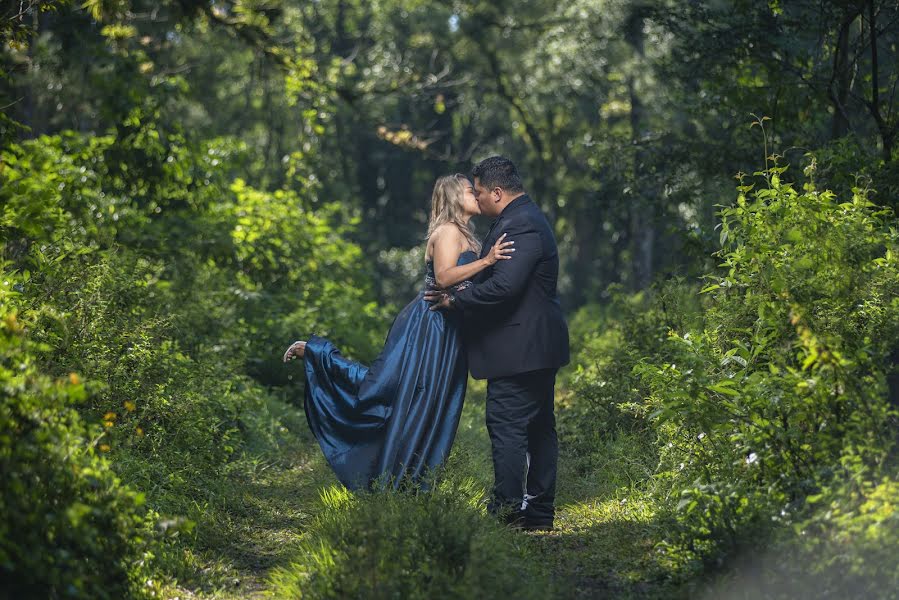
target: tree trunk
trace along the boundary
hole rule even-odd
[[[39,94],[36,83],[30,78],[24,91],[23,122],[22,124],[30,128],[29,137],[37,138],[40,133],[36,116]],[[32,11],[33,27],[28,48],[28,70],[31,75],[34,71],[35,51],[35,45],[39,37],[40,31],[40,25],[39,10],[35,8]]]
[[[844,16],[837,33],[836,47],[834,54],[834,62],[829,92],[834,111],[831,126],[831,139],[837,139],[849,133],[850,125],[847,112],[847,103],[851,88],[852,80],[849,56],[849,50],[850,30],[861,12],[860,8],[854,8]]]
[[[882,115],[880,103],[878,43],[877,18],[875,0],[868,0],[869,14],[869,33],[871,65],[871,100],[868,106],[872,116],[876,123],[881,139],[883,160],[888,163],[892,160],[894,140],[896,132],[895,127]]]
[[[633,68],[629,76],[627,84],[630,103],[630,120],[633,151],[633,163],[631,176],[633,200],[630,205],[630,245],[632,265],[632,277],[631,286],[634,291],[644,289],[650,285],[653,274],[653,253],[656,234],[654,220],[650,175],[648,171],[650,157],[643,146],[643,138],[647,129],[644,105],[637,89],[638,68]],[[643,26],[645,19],[643,11],[638,7],[627,21],[625,33],[625,39],[634,51],[637,65],[642,68],[645,55]]]

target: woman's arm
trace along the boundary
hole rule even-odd
[[[464,265],[457,265],[458,259],[461,253],[460,248],[465,244],[464,235],[454,226],[449,226],[439,232],[434,240],[433,249],[434,272],[437,285],[441,288],[447,288],[469,279],[479,272],[501,260],[507,260],[511,258],[514,242],[504,242],[505,234],[500,237],[485,257]]]

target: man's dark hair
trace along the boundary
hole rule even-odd
[[[512,161],[502,156],[492,156],[481,161],[475,165],[472,171],[472,178],[478,178],[481,186],[489,190],[499,187],[508,192],[524,192],[522,181],[517,169]]]

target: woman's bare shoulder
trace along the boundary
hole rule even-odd
[[[430,238],[429,242],[429,246],[433,246],[438,244],[444,247],[455,246],[459,246],[464,240],[464,236],[459,227],[451,223],[444,223],[435,229]]]
[[[457,226],[451,223],[444,223],[437,227],[430,235],[426,247],[426,259],[432,258],[438,245],[445,249],[449,247],[458,245],[463,235]]]
[[[432,239],[441,238],[448,238],[453,240],[457,239],[463,235],[458,226],[453,223],[443,223],[435,229],[431,236]]]

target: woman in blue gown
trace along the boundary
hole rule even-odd
[[[345,358],[331,342],[318,336],[292,344],[285,353],[284,361],[303,357],[305,370],[305,412],[310,427],[337,478],[350,489],[408,485],[427,486],[426,476],[445,461],[454,440],[466,391],[468,370],[461,329],[461,315],[452,311],[432,311],[421,293],[400,312],[390,329],[383,350],[369,367]],[[462,174],[440,177],[434,186],[426,250],[427,270],[425,290],[465,287],[474,275],[498,261],[511,258],[513,242],[498,241],[484,258],[479,258],[480,246],[469,228],[469,219],[480,212],[470,180]]]

